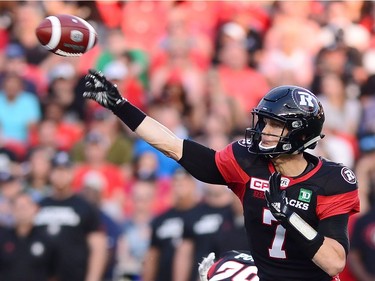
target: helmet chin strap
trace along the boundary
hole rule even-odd
[[[301,151],[303,151],[311,145],[320,140],[325,136],[323,136],[320,135],[316,137],[305,143],[301,148],[294,151],[295,152],[290,153],[291,155],[295,155],[301,153]],[[262,145],[262,141],[260,141],[258,145],[261,150],[265,152],[268,150],[269,151],[275,148],[278,145],[270,146],[265,147],[267,146]],[[283,153],[276,155],[266,155],[270,158],[275,158],[281,155]]]
[[[325,136],[323,136],[320,135],[316,137],[305,143],[301,148],[302,149],[299,149],[293,152],[292,154],[297,154],[306,149],[311,145],[320,140]]]

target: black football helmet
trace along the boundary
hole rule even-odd
[[[249,146],[249,151],[253,153],[266,155],[270,157],[274,157],[281,154],[298,154],[308,148],[314,149],[318,141],[325,136],[321,133],[325,117],[322,105],[315,95],[308,90],[297,86],[288,85],[274,88],[265,95],[257,106],[252,112],[252,127],[246,130],[246,142]],[[263,132],[265,126],[264,117],[284,123],[284,126],[282,135],[278,136],[279,140],[277,145],[272,147],[264,147],[261,143]],[[287,134],[283,134],[287,129]]]

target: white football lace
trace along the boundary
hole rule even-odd
[[[77,57],[82,55],[84,53],[72,53],[63,51],[59,49],[55,51],[55,53],[63,56],[72,57]]]

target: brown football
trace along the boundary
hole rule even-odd
[[[67,57],[80,56],[94,47],[98,38],[97,33],[93,26],[83,19],[74,15],[60,14],[62,15],[48,16],[42,21],[36,29],[36,35],[39,41],[47,50],[59,55]]]

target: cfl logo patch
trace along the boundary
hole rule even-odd
[[[288,178],[282,177],[281,178],[280,186],[283,187],[288,187],[290,182],[290,180]]]

